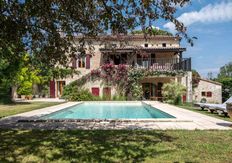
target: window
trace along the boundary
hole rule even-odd
[[[207,92],[207,97],[212,97],[212,92]]]
[[[201,92],[202,97],[203,96],[206,96],[206,92]]]
[[[85,64],[86,60],[85,62],[85,57],[82,57],[78,59],[78,67],[81,68],[85,68]]]
[[[162,47],[166,47],[166,43],[162,43]]]
[[[148,43],[146,43],[145,42],[144,47],[148,47]]]

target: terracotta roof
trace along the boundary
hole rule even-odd
[[[129,34],[127,35],[101,35],[94,37],[86,37],[86,39],[96,39],[96,40],[98,39],[107,41],[108,40],[115,41],[113,40],[117,41],[122,39],[123,40],[129,41],[132,40],[145,40],[143,39],[152,40],[179,40],[182,38],[178,36],[159,35],[147,35],[145,39],[145,37],[144,34]],[[76,38],[82,38],[82,36],[76,36]]]
[[[138,47],[134,46],[136,47],[124,47],[111,49],[105,48],[100,48],[99,50],[103,52],[107,52],[118,51],[118,52],[123,51],[131,51],[133,52],[135,50],[153,51],[171,51],[169,52],[174,51],[176,52],[179,51],[177,52],[182,51],[186,51],[186,48],[176,47]]]
[[[201,78],[200,80],[214,84],[219,85],[223,85],[221,83],[211,80],[203,79]]]

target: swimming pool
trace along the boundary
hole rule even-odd
[[[41,117],[41,119],[144,119],[163,118],[175,118],[175,117],[171,115],[144,103],[140,102],[88,102],[83,102],[83,103],[64,109]]]

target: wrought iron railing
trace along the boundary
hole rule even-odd
[[[191,71],[191,58],[137,58],[137,64],[136,62],[135,66],[138,67],[151,69],[163,71],[168,70],[173,71],[171,70],[176,70]]]

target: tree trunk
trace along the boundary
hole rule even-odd
[[[14,101],[15,101],[15,99],[17,96],[17,91],[16,93],[17,87],[18,86],[12,86],[11,89],[11,100]]]

